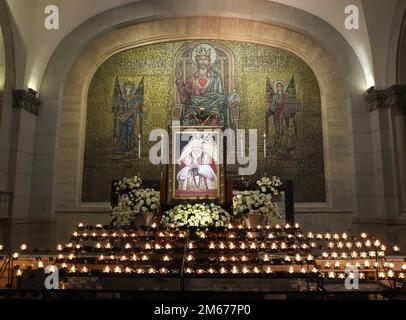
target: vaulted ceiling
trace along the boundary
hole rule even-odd
[[[46,15],[44,11],[45,7],[50,4],[49,0],[7,0],[11,15],[17,64],[17,87],[38,89],[50,57],[63,38],[87,20],[96,15],[112,8],[133,2],[138,0],[54,0],[51,4],[58,5],[60,16],[60,30],[48,30],[44,28],[44,22]],[[398,4],[398,0],[305,0],[273,0],[277,2],[305,11],[326,21],[339,32],[354,50],[362,66],[368,85],[384,86],[386,78],[387,67],[386,65],[392,29],[392,20]],[[242,0],[189,0],[195,6],[210,6],[232,12],[234,7],[239,5]],[[347,30],[344,24],[345,16],[345,7],[350,4],[359,7],[359,30]]]

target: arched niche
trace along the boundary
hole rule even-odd
[[[353,211],[352,203],[353,159],[349,134],[348,112],[349,108],[349,98],[345,83],[337,64],[327,52],[308,37],[290,30],[265,23],[234,18],[205,17],[179,18],[146,22],[114,30],[90,42],[77,58],[66,79],[61,102],[60,126],[58,133],[58,156],[56,211],[60,213],[78,212],[105,215],[108,210],[108,203],[81,203],[81,180],[83,168],[83,158],[87,96],[89,85],[94,74],[101,64],[114,54],[130,48],[158,42],[189,39],[219,39],[244,41],[282,48],[293,53],[305,61],[315,74],[320,88],[324,146],[324,159],[326,190],[326,201],[322,203],[298,203],[297,208],[298,214],[309,215],[324,213],[341,215],[341,219],[349,219]],[[206,26],[214,26],[208,34]]]

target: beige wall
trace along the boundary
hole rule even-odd
[[[85,130],[87,91],[93,75],[100,64],[113,54],[129,48],[159,41],[178,39],[196,39],[201,38],[249,41],[283,48],[294,53],[306,61],[316,75],[321,91],[326,187],[327,202],[315,204],[297,203],[297,210],[309,213],[315,212],[352,213],[352,183],[354,176],[352,165],[353,160],[349,136],[349,126],[347,113],[349,100],[339,68],[332,58],[319,46],[309,38],[296,32],[264,23],[232,18],[199,17],[197,18],[181,18],[142,23],[109,32],[89,43],[76,60],[68,76],[65,84],[59,135],[59,152],[57,174],[56,211],[61,214],[72,212],[107,212],[109,204],[105,203],[96,204],[81,203],[81,184],[83,165],[84,135]]]

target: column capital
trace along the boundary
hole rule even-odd
[[[366,100],[369,110],[372,111],[376,109],[385,108],[393,108],[396,113],[406,113],[406,85],[395,85],[386,89],[378,90],[373,87],[367,90]]]
[[[14,90],[13,93],[13,107],[23,109],[35,115],[38,115],[41,102],[36,96],[36,92],[32,90],[27,91],[25,90]]]

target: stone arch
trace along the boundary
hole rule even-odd
[[[406,56],[406,2],[402,1],[398,1],[398,3],[393,20],[392,24],[392,28],[390,44],[388,58],[387,87],[396,84],[406,84],[406,63],[400,58]]]
[[[83,121],[85,114],[86,86],[99,65],[114,53],[134,46],[175,39],[219,38],[255,42],[276,46],[291,51],[306,61],[315,73],[322,93],[322,108],[328,108],[328,112],[323,112],[323,137],[330,136],[325,142],[324,148],[330,159],[326,166],[327,204],[303,207],[303,213],[331,212],[333,214],[352,213],[353,209],[366,212],[368,199],[357,199],[357,180],[355,174],[360,165],[356,162],[366,158],[365,152],[353,153],[357,144],[369,144],[359,132],[363,130],[369,130],[361,116],[366,112],[363,96],[366,84],[361,66],[351,48],[333,28],[320,19],[307,13],[282,5],[265,1],[254,2],[246,0],[237,9],[212,12],[210,8],[188,11],[186,1],[171,1],[172,9],[164,8],[156,2],[139,2],[110,10],[89,20],[64,39],[51,58],[41,88],[42,109],[38,119],[37,128],[31,208],[34,215],[43,217],[55,215],[55,210],[62,212],[105,212],[106,204],[87,205],[79,203],[80,168],[81,164],[80,139],[84,135]],[[79,146],[69,154],[65,152],[69,146]],[[64,159],[56,162],[58,154],[64,154]],[[290,30],[276,25],[289,25]],[[350,199],[352,194],[356,194],[354,202]],[[132,26],[117,29],[124,24]],[[355,193],[350,189],[354,183]],[[247,10],[244,4],[252,9]],[[224,18],[231,15],[235,18]]]
[[[9,191],[10,187],[8,184],[9,155],[11,134],[11,127],[13,114],[12,105],[12,92],[15,82],[15,71],[14,54],[12,30],[9,18],[9,11],[5,0],[0,0],[0,134],[1,138],[0,151],[0,191]]]
[[[400,34],[400,37],[398,45],[397,60],[397,82],[400,84],[406,84],[406,63],[404,58],[406,55],[406,8],[405,8],[403,16]]]
[[[59,161],[59,167],[64,169],[57,173],[57,210],[62,212],[66,211],[99,210],[103,207],[93,204],[80,203],[83,152],[87,95],[87,91],[94,74],[100,65],[110,57],[116,53],[135,46],[140,46],[151,41],[148,34],[143,40],[143,30],[148,30],[159,23],[166,34],[161,34],[158,41],[165,41],[179,39],[201,39],[202,35],[198,32],[194,35],[190,30],[183,35],[179,35],[173,29],[175,25],[191,25],[191,18],[180,18],[176,19],[162,20],[158,22],[147,22],[113,31],[109,37],[96,39],[83,53],[75,63],[66,81],[59,138],[60,154],[64,155]],[[347,128],[345,107],[341,114],[333,115],[334,109],[340,109],[344,99],[334,99],[334,93],[341,97],[346,95],[342,79],[337,74],[337,67],[332,59],[321,49],[317,58],[309,58],[308,53],[318,50],[315,43],[303,36],[299,36],[294,32],[283,34],[288,40],[274,36],[271,41],[267,36],[261,39],[253,39],[251,35],[244,37],[238,34],[229,34],[230,27],[217,31],[216,36],[222,39],[254,42],[281,47],[293,52],[307,62],[313,70],[319,82],[322,95],[323,122],[325,143],[325,150],[329,154],[332,144],[339,148],[349,148],[349,143],[346,137]],[[331,169],[337,170],[336,165],[331,163],[332,158],[341,163],[341,168],[343,172],[351,173],[350,160],[341,154],[327,156],[326,165],[328,184],[328,199],[326,204],[320,204],[318,209],[350,210],[350,205],[351,190],[341,197],[333,196],[333,189],[338,190],[339,179],[336,172],[331,173]],[[245,27],[251,29],[252,34],[258,34],[258,27],[266,35],[281,34],[281,28],[262,23],[252,22]],[[225,23],[235,23],[235,19],[205,17],[201,25],[211,25],[218,19]],[[126,34],[138,35],[138,39],[134,42],[122,36]],[[78,165],[67,168],[66,163],[75,161]],[[317,59],[321,59],[325,62],[324,66],[317,65]],[[333,140],[338,138],[344,141],[341,145]],[[74,153],[70,151],[72,145],[78,146]],[[76,182],[69,183],[70,177],[76,177]],[[77,122],[73,129],[71,122],[74,118]],[[331,121],[338,125],[335,129],[331,127]],[[336,76],[326,80],[326,74]],[[296,46],[295,42],[300,42],[304,46]],[[94,52],[96,47],[99,54],[95,57]],[[337,130],[329,135],[328,130]],[[351,179],[348,175],[347,183],[350,184]],[[110,39],[116,39],[113,44]],[[237,19],[237,21],[246,22],[243,20]],[[76,202],[76,206],[71,205]]]

